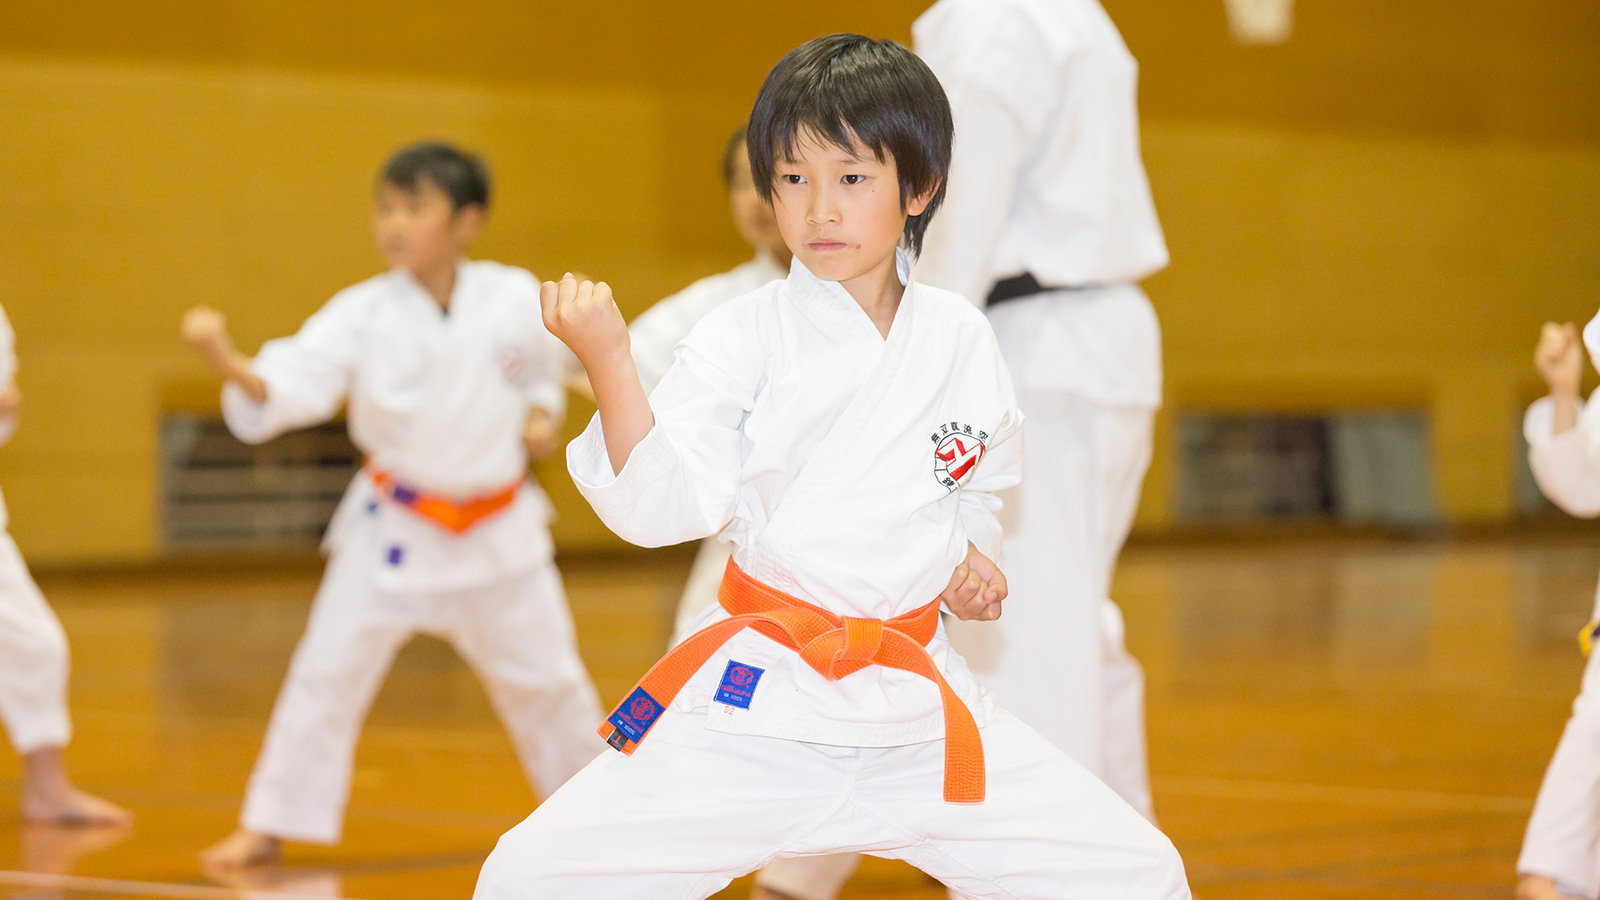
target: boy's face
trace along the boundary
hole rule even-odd
[[[376,191],[374,211],[374,238],[380,252],[391,267],[404,269],[416,274],[432,273],[454,265],[476,234],[481,220],[481,211],[476,205],[455,210],[448,194],[428,178],[419,178],[414,187],[409,189],[385,182]]]
[[[785,243],[812,273],[823,279],[847,282],[894,267],[894,252],[900,240],[908,214],[919,214],[926,206],[929,198],[916,198],[902,206],[896,167],[891,154],[880,162],[870,149],[862,146],[842,147],[803,132],[796,142],[792,159],[774,158],[773,208]]]
[[[788,258],[789,251],[778,228],[772,208],[762,199],[756,188],[752,175],[748,154],[742,151],[735,153],[732,178],[728,186],[730,212],[736,228],[741,237],[754,248],[767,250],[782,258]]]

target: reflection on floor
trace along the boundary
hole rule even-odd
[[[1364,540],[1135,547],[1125,557],[1115,592],[1126,611],[1130,646],[1147,667],[1151,750],[1158,814],[1187,861],[1193,887],[1204,900],[1510,897],[1513,863],[1534,792],[1578,684],[1581,662],[1573,637],[1591,609],[1600,550],[1579,536],[1527,536],[1453,544]],[[73,640],[76,736],[68,758],[82,784],[136,810],[137,826],[123,834],[23,829],[15,813],[16,763],[0,757],[0,898],[466,898],[487,849],[535,803],[478,685],[445,645],[421,638],[403,652],[364,732],[344,843],[334,848],[292,847],[286,865],[225,884],[200,874],[194,852],[228,830],[319,570],[308,565],[271,569],[123,575],[57,575],[41,579]],[[672,553],[566,567],[586,658],[607,701],[615,699],[661,649],[687,557]],[[934,900],[944,893],[902,865],[870,861],[845,895],[856,900]],[[719,897],[744,897],[743,881]]]

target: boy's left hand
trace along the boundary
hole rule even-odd
[[[550,456],[559,448],[559,435],[555,423],[545,410],[533,407],[529,412],[522,434],[522,439],[530,461],[538,461]]]
[[[0,390],[0,418],[10,417],[16,415],[20,408],[22,400],[20,391],[14,380]]]
[[[943,605],[960,620],[993,621],[1001,616],[1001,601],[1008,595],[1005,577],[996,564],[969,543],[968,554],[964,562],[956,567],[949,583],[939,598]]]

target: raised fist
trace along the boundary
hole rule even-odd
[[[202,305],[193,307],[186,311],[181,321],[180,332],[183,340],[202,353],[212,354],[231,345],[231,340],[228,334],[226,317],[218,311]]]
[[[1583,347],[1575,325],[1571,323],[1559,324],[1547,322],[1542,327],[1539,341],[1534,354],[1534,362],[1537,370],[1547,383],[1553,395],[1575,396],[1578,392],[1582,375],[1583,361]]]
[[[612,365],[628,353],[629,338],[625,322],[612,296],[611,288],[604,282],[580,281],[569,273],[559,283],[544,282],[540,294],[543,321],[548,331],[568,346],[588,370]]]

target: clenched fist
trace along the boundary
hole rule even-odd
[[[1560,324],[1547,322],[1543,325],[1534,356],[1535,367],[1548,385],[1552,394],[1565,397],[1576,396],[1579,390],[1583,364],[1583,346],[1575,325],[1571,323]]]
[[[559,283],[544,282],[540,294],[543,321],[548,331],[568,346],[588,371],[610,368],[626,357],[629,351],[629,337],[624,319],[613,298],[611,288],[604,282],[580,281],[569,273]]]
[[[219,356],[232,348],[232,342],[227,330],[227,319],[220,311],[201,305],[193,307],[184,313],[180,326],[180,333],[184,341],[207,357]]]
[[[946,588],[939,597],[944,606],[959,619],[987,621],[998,619],[1001,614],[1001,602],[1007,595],[1006,579],[996,564],[970,544],[966,560],[956,567]]]

